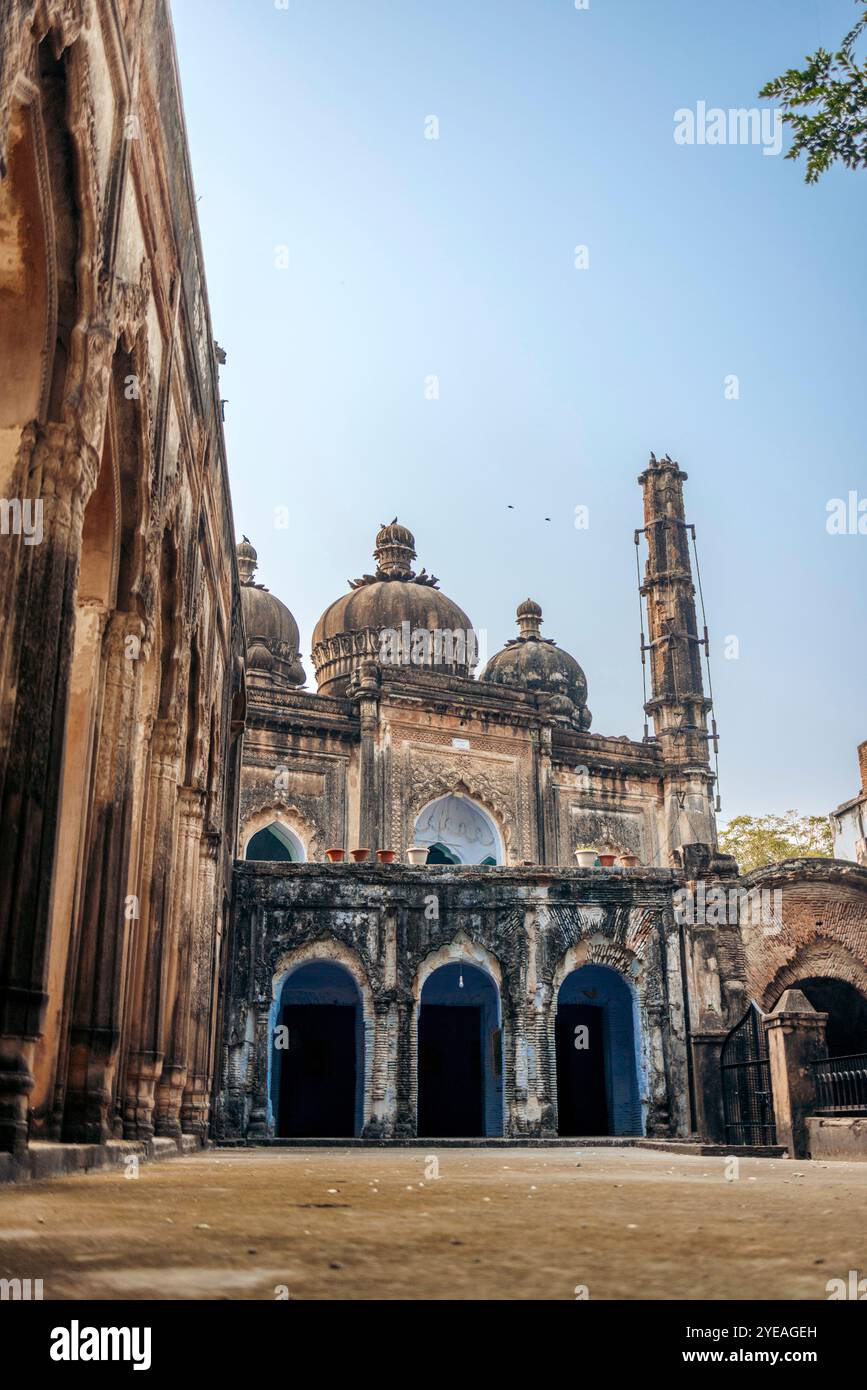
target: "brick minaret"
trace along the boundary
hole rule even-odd
[[[683,484],[687,476],[668,456],[659,462],[652,454],[648,468],[638,477],[644,493],[644,511],[648,556],[640,592],[646,603],[652,694],[644,708],[651,717],[665,763],[665,813],[659,849],[659,862],[668,864],[671,851],[689,843],[717,845],[712,795],[714,779],[709,760],[707,715],[712,703],[704,692],[700,653],[707,636],[699,632],[689,548],[690,527],[685,522]]]

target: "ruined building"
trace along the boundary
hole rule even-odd
[[[835,1058],[867,1052],[867,867],[841,860],[798,860],[742,878],[716,844],[712,721],[681,468],[653,457],[642,475],[647,726],[641,740],[607,736],[579,662],[547,635],[538,601],[517,604],[517,635],[480,670],[472,620],[417,560],[414,535],[395,518],[375,536],[375,567],[327,606],[313,635],[313,689],[307,688],[293,613],[257,580],[255,547],[234,541],[213,342],[172,37],[164,0],[4,0],[0,19],[0,593],[0,1176],[27,1175],[54,1140],[175,1146],[304,1138],[647,1136],[807,1149],[811,1076],[834,1092]]]
[[[163,2],[6,1],[0,9],[0,492],[4,504],[0,581],[4,608],[0,652],[0,1149],[19,1152],[30,1138],[90,1141],[208,1133],[218,1013],[216,977],[230,889],[243,711],[243,630],[215,361],[173,45]]]
[[[249,684],[226,1000],[225,1049],[216,1124],[222,1141],[332,1135],[384,1138],[630,1134],[770,1145],[775,1139],[765,1032],[755,1031],[788,990],[801,990],[804,1014],[793,993],[779,1016],[777,1067],[785,1071],[821,1054],[826,1026],[836,1053],[867,1049],[867,873],[832,861],[801,861],[740,880],[734,861],[717,851],[711,757],[716,737],[701,671],[707,631],[699,626],[683,487],[686,476],[676,463],[653,458],[641,477],[646,555],[642,586],[651,690],[645,708],[654,730],[638,742],[593,732],[582,666],[542,632],[542,610],[531,598],[517,607],[518,635],[474,675],[475,635],[469,618],[425,570],[415,570],[415,539],[396,519],[376,536],[375,567],[325,610],[312,636],[317,693],[305,689],[297,627],[288,608],[255,581],[256,552],[246,538],[239,548]]]

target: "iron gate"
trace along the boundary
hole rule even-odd
[[[724,1111],[727,1142],[733,1145],[767,1146],[776,1144],[769,1060],[762,1013],[754,1001],[743,1018],[728,1035],[722,1049],[721,1065]]]

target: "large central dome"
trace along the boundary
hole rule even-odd
[[[476,637],[470,620],[461,608],[438,589],[438,580],[424,570],[417,574],[411,567],[416,556],[414,536],[395,520],[377,533],[374,555],[377,565],[375,573],[350,582],[350,590],[328,607],[314,629],[312,653],[319,690],[342,694],[352,674],[366,661],[426,670],[445,675],[471,676],[476,657]]]

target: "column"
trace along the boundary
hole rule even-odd
[[[204,792],[195,787],[186,786],[179,789],[177,799],[177,835],[172,876],[170,927],[164,938],[165,943],[163,968],[164,994],[161,1011],[161,1029],[164,1034],[164,1061],[155,1095],[155,1134],[178,1138],[181,1133],[180,1111],[188,1074],[193,950],[198,904],[200,846],[204,807]]]
[[[155,720],[152,735],[145,850],[141,864],[142,884],[139,946],[132,996],[137,1012],[132,1031],[123,1108],[125,1138],[149,1139],[153,1137],[155,1089],[165,1058],[166,1034],[163,1008],[171,943],[171,891],[181,747],[180,730],[175,720]]]
[[[208,1135],[212,1078],[210,1073],[211,1033],[216,1024],[215,995],[215,980],[218,968],[216,953],[216,885],[217,861],[222,845],[222,837],[217,831],[204,833],[200,843],[199,904],[193,948],[190,992],[191,1002],[190,1036],[188,1048],[189,1068],[181,1109],[181,1127],[183,1132],[196,1135],[202,1142]]]
[[[28,1096],[33,1084],[32,1066],[35,1043],[43,1028],[46,1001],[51,895],[77,585],[81,549],[84,507],[96,482],[99,461],[96,451],[73,425],[53,423],[30,435],[23,447],[32,447],[27,492],[43,502],[43,537],[40,544],[22,548],[16,583],[6,602],[18,617],[19,651],[10,654],[8,673],[13,683],[15,707],[4,712],[3,727],[9,736],[1,750],[0,814],[3,834],[0,844],[0,1150],[19,1152],[26,1146]]]
[[[774,1011],[764,1021],[767,1038],[777,1143],[785,1146],[792,1159],[809,1157],[809,1139],[807,1121],[816,1104],[816,1091],[812,1063],[827,1057],[826,1032],[828,1014],[817,1012],[800,989],[790,989],[785,991]]]
[[[126,910],[134,777],[134,746],[137,714],[138,656],[145,626],[136,615],[123,612],[111,616],[104,641],[104,688],[72,1003],[63,1138],[97,1144],[111,1137],[110,1108],[121,1033],[125,966],[133,915]]]

